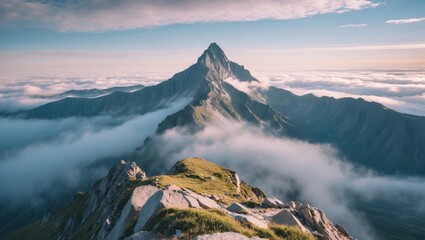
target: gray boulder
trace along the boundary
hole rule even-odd
[[[279,224],[291,226],[296,226],[298,227],[305,232],[309,232],[308,231],[298,219],[298,218],[293,215],[289,210],[285,209],[284,209],[272,217],[272,220],[277,223]]]
[[[140,210],[145,204],[151,196],[161,190],[155,186],[145,185],[147,186],[142,186],[135,188],[130,198],[126,204],[121,212],[120,217],[110,232],[105,239],[110,240],[119,239],[124,232],[131,223],[132,219],[138,216]]]
[[[162,190],[164,191],[159,191],[151,196],[145,204],[140,210],[139,217],[134,228],[134,232],[137,232],[141,230],[149,220],[153,216],[157,213],[164,208],[189,208],[189,204],[185,197],[181,193],[173,191],[167,190]]]
[[[256,217],[250,215],[242,214],[238,214],[232,213],[231,216],[237,220],[245,222],[248,222],[257,227],[262,228],[268,228],[268,223],[266,220],[262,219],[260,219]]]
[[[300,211],[305,220],[310,226],[314,226],[314,224],[313,217],[309,208],[302,208]]]
[[[226,209],[229,211],[237,213],[251,213],[251,211],[246,207],[239,203],[235,202],[234,202]]]
[[[262,203],[262,205],[266,207],[277,208],[283,208],[284,206],[283,202],[278,199],[274,197],[268,197],[264,198],[264,199]]]
[[[220,209],[222,208],[217,202],[212,199],[198,194],[188,189],[182,189],[182,192],[181,192],[186,199],[188,199],[190,206],[193,207],[197,208],[198,207],[208,209]],[[193,202],[192,199],[194,199],[198,202],[197,203]]]

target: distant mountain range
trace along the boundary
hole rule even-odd
[[[109,92],[106,96],[94,98],[67,98],[46,104],[28,111],[20,112],[17,116],[28,118],[53,119],[77,116],[88,117],[103,115],[119,115],[142,114],[166,107],[170,103],[182,97],[189,97],[193,99],[184,109],[169,116],[158,126],[157,133],[162,133],[168,129],[178,126],[185,126],[197,129],[221,117],[234,121],[241,121],[267,128],[279,136],[287,136],[316,143],[329,143],[337,147],[348,161],[383,173],[417,175],[425,175],[425,117],[403,114],[387,108],[380,104],[359,99],[346,98],[338,99],[330,97],[317,97],[311,94],[300,96],[279,88],[258,89],[254,95],[240,91],[224,80],[231,78],[244,82],[259,82],[244,67],[229,60],[223,51],[217,44],[213,43],[198,59],[196,63],[185,70],[176,74],[168,80],[154,86],[133,86],[134,92],[113,91],[117,89],[77,91],[64,93],[85,96]]]

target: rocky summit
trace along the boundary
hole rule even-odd
[[[268,197],[259,189],[251,186],[240,180],[236,172],[199,158],[188,158],[176,163],[166,175],[148,177],[134,162],[120,162],[109,171],[108,175],[96,182],[90,192],[77,194],[73,202],[67,207],[48,214],[43,218],[14,231],[5,237],[5,239],[118,239],[136,240],[145,239],[272,239],[307,239],[345,240],[352,239],[346,229],[337,224],[333,224],[320,209],[297,201],[285,202],[273,197]]]

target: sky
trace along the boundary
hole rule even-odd
[[[249,70],[262,71],[361,69],[388,69],[425,68],[425,0],[318,0],[256,1],[252,0],[240,1],[198,1],[192,0],[170,1],[129,1],[96,0],[80,1],[48,1],[4,0],[0,2],[0,76],[21,75],[127,73],[145,72],[170,73],[182,70],[192,63],[211,42],[217,42],[225,51],[230,59],[245,65]]]

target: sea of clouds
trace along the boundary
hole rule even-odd
[[[336,98],[348,97],[357,98],[362,98],[368,101],[374,101],[382,104],[389,108],[405,113],[424,116],[425,114],[425,70],[360,70],[358,71],[304,71],[272,73],[258,73],[259,79],[264,82],[268,83],[270,86],[274,86],[288,90],[296,94],[301,95],[311,93],[317,96],[332,96]]]
[[[243,124],[223,123],[208,127],[197,133],[191,133],[182,129],[174,129],[154,138],[162,158],[167,160],[164,164],[164,171],[180,159],[192,156],[199,156],[236,170],[247,183],[263,188],[268,194],[277,196],[285,200],[295,196],[325,210],[332,221],[343,224],[360,239],[375,239],[375,232],[362,211],[356,210],[354,199],[359,198],[369,202],[378,199],[389,199],[394,202],[403,197],[412,196],[416,203],[413,212],[425,214],[425,182],[423,178],[382,176],[372,172],[355,168],[341,160],[337,150],[328,145],[316,145],[294,140],[277,138],[266,134],[260,129]],[[127,116],[115,117],[101,116],[93,118],[70,118],[55,120],[27,120],[0,118],[0,202],[3,209],[23,205],[36,207],[44,204],[46,197],[69,191],[74,191],[106,174],[108,167],[96,164],[103,159],[117,159],[142,145],[144,140],[155,132],[157,126],[166,116],[184,107],[190,100],[185,99],[175,103],[168,108],[140,116]],[[425,116],[425,71],[316,71],[254,74],[263,82],[251,84],[228,81],[247,93],[258,87],[278,86],[299,94],[313,93],[320,96],[327,95],[337,97],[361,97],[367,100],[380,102],[386,106],[402,112]],[[107,88],[116,86],[153,85],[169,78],[170,74],[137,74],[125,76],[65,76],[10,78],[0,80],[0,112],[10,112],[31,108],[52,100],[39,97],[52,95],[73,89]]]
[[[400,112],[416,115],[425,116],[425,70],[362,70],[352,71],[299,71],[277,72],[258,72],[254,74],[261,82],[252,84],[236,82],[228,78],[229,82],[243,91],[249,92],[258,87],[274,86],[288,90],[299,95],[311,93],[317,96],[332,96],[336,98],[350,97],[355,98],[362,98],[368,101],[374,101],[382,104],[387,107]],[[139,74],[108,76],[46,76],[16,77],[2,78],[0,82],[0,112],[8,112],[29,109],[46,103],[53,100],[44,98],[73,89],[77,90],[94,88],[103,89],[118,86],[131,86],[140,84],[148,86],[157,84],[171,77],[171,73],[139,73]]]
[[[0,112],[10,112],[29,109],[36,107],[49,102],[55,99],[45,97],[53,96],[71,90],[80,90],[97,88],[98,89],[105,89],[120,86],[132,86],[141,84],[147,86],[156,84],[169,78],[171,74],[163,73],[145,73],[141,74],[119,75],[105,76],[93,75],[71,76],[39,76],[17,77],[2,77],[0,80]]]

